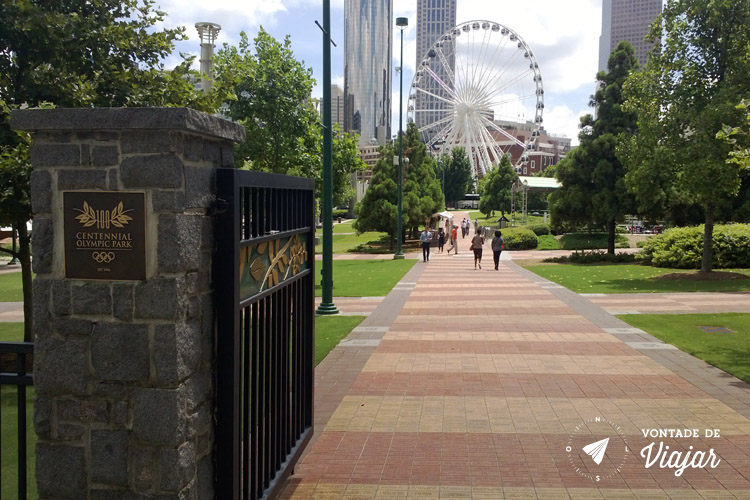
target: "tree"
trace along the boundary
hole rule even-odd
[[[633,209],[634,203],[625,183],[625,167],[616,154],[617,145],[636,130],[636,122],[634,112],[622,110],[623,97],[622,86],[628,76],[638,65],[632,45],[628,42],[620,42],[608,59],[608,71],[597,73],[599,87],[589,104],[597,108],[597,118],[586,114],[581,120],[580,143],[573,154],[569,155],[556,171],[557,178],[563,186],[551,196],[554,220],[572,223],[590,222],[604,225],[608,234],[608,253],[615,254],[616,223]]]
[[[439,157],[437,164],[437,172],[442,184],[446,205],[456,206],[457,203],[464,198],[465,194],[470,191],[470,187],[472,182],[472,171],[471,162],[466,153],[464,148],[460,147],[455,147],[452,151]]]
[[[403,154],[409,161],[405,162],[402,207],[402,226],[404,230],[411,229],[413,235],[418,232],[418,226],[423,224],[436,212],[444,206],[444,200],[440,187],[440,183],[435,174],[434,160],[427,156],[426,146],[421,142],[418,129],[412,121],[408,123],[403,142]],[[392,247],[395,240],[397,225],[397,198],[398,194],[397,175],[397,168],[393,160],[398,152],[398,140],[393,143],[381,147],[379,159],[374,167],[370,185],[363,198],[356,206],[357,217],[353,226],[356,232],[379,231],[388,233]]]
[[[261,27],[252,46],[245,32],[241,32],[239,46],[235,47],[226,44],[217,52],[214,63],[216,85],[230,95],[224,113],[245,127],[247,139],[235,147],[237,165],[245,165],[254,170],[309,177],[315,177],[320,168],[320,135],[317,115],[310,97],[314,83],[312,70],[294,58],[290,37],[286,36],[282,44],[277,41]]]
[[[261,27],[252,44],[246,33],[241,32],[238,48],[225,43],[214,59],[215,93],[227,98],[222,108],[225,114],[245,127],[247,140],[235,146],[235,158],[238,165],[249,169],[312,178],[316,179],[316,198],[320,201],[322,185],[322,131],[319,124],[319,117],[310,98],[315,81],[312,77],[312,70],[294,58],[289,35],[281,43],[276,40]],[[366,168],[357,147],[357,135],[341,134],[334,130],[332,145],[333,189],[335,206],[344,204],[355,194],[351,184],[351,173]]]
[[[358,136],[356,134],[342,133],[334,133],[332,143],[333,190],[333,206],[341,206],[347,204],[351,199],[355,197],[356,193],[351,181],[351,175],[355,172],[366,170],[367,167],[362,158],[357,145]]]
[[[405,217],[404,228],[411,228],[412,237],[418,237],[420,227],[434,214],[444,208],[445,202],[440,183],[435,174],[435,162],[433,158],[427,155],[426,147],[421,140],[419,130],[414,122],[408,122],[404,138],[404,155],[410,159],[405,168],[405,176],[403,188],[403,213]]]
[[[355,209],[357,216],[352,227],[359,233],[370,231],[380,231],[388,234],[391,248],[393,248],[397,227],[397,198],[396,167],[393,163],[395,149],[391,144],[381,147],[380,157],[373,168],[370,184],[362,200],[356,204]]]
[[[197,92],[188,77],[197,75],[189,69],[193,58],[185,58],[173,71],[165,71],[162,61],[173,49],[175,41],[186,39],[183,29],[155,29],[164,19],[165,13],[154,9],[151,0],[75,0],[47,2],[19,1],[3,2],[0,8],[0,99],[5,109],[0,118],[0,148],[2,155],[0,166],[4,189],[0,199],[0,219],[15,226],[20,234],[18,255],[22,266],[25,310],[30,310],[32,301],[29,238],[24,234],[27,222],[32,216],[29,198],[29,184],[28,141],[22,136],[10,131],[7,111],[24,106],[35,108],[46,102],[63,107],[98,106],[154,106],[183,105],[211,112],[215,107],[215,94],[205,95]],[[31,315],[27,313],[25,317],[24,339],[31,342]],[[6,182],[13,182],[9,191]]]
[[[709,272],[713,265],[712,235],[717,201],[737,194],[740,182],[740,164],[725,163],[732,146],[716,136],[723,126],[735,127],[741,124],[744,115],[735,105],[750,93],[750,80],[746,77],[750,71],[750,32],[746,29],[750,20],[750,3],[727,0],[683,0],[679,2],[668,2],[660,18],[651,28],[650,40],[662,37],[661,50],[651,54],[643,72],[631,74],[625,85],[626,107],[637,113],[638,131],[619,149],[619,156],[628,167],[627,181],[633,190],[640,206],[649,206],[651,196],[661,201],[672,194],[684,200],[699,203],[704,209],[704,241],[701,271]]]
[[[494,210],[504,211],[510,211],[511,205],[511,191],[513,183],[517,180],[518,176],[511,163],[508,155],[503,155],[499,165],[488,172],[483,179],[480,180],[479,187],[480,200],[479,205],[479,210],[487,216]]]

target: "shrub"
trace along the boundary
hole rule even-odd
[[[539,223],[533,223],[526,226],[526,228],[534,232],[537,236],[548,235],[552,234],[551,233],[549,224]]]
[[[571,233],[564,235],[561,239],[562,248],[566,250],[575,250],[596,249],[607,248],[608,235],[605,233]],[[615,248],[628,248],[629,244],[628,240],[624,235],[615,234]]]
[[[332,211],[332,218],[335,220],[340,217],[343,218],[348,218],[348,210],[346,209],[337,209]]]
[[[560,245],[558,240],[554,236],[547,234],[545,235],[538,236],[538,241],[537,250],[555,250],[560,249]]]
[[[702,259],[704,225],[692,227],[672,228],[659,235],[652,236],[645,242],[641,253],[644,261],[654,266],[660,267],[694,269],[700,268]],[[750,224],[735,224],[731,225],[714,225],[713,240],[713,263],[715,268],[745,268],[750,267]]]
[[[636,255],[624,253],[610,254],[599,250],[588,252],[583,251],[579,252],[577,251],[568,256],[564,256],[544,259],[544,262],[561,263],[584,264],[611,263],[633,263],[636,259]]]
[[[504,242],[505,250],[523,250],[536,249],[538,244],[538,238],[531,230],[521,227],[515,227],[502,230],[502,235]]]

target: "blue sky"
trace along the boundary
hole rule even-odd
[[[575,145],[579,116],[592,111],[588,107],[589,96],[593,91],[598,58],[598,42],[601,26],[601,0],[537,0],[523,3],[498,0],[457,0],[457,23],[477,19],[497,22],[518,32],[534,51],[544,78],[545,99],[544,124],[548,132],[572,138]],[[202,0],[157,0],[159,7],[168,13],[165,22],[168,27],[185,26],[191,40],[178,44],[177,51],[199,54],[199,39],[193,24],[202,21],[216,22],[222,26],[217,43],[237,44],[241,30],[253,38],[261,25],[278,40],[290,35],[295,56],[312,69],[318,85],[314,91],[316,97],[322,96],[322,34],[313,21],[322,21],[322,0]],[[416,60],[416,0],[394,0],[394,17],[406,16],[411,21],[404,34],[404,97],[408,95]],[[332,82],[343,86],[344,0],[331,0],[331,34],[338,47],[332,47]],[[398,78],[393,78],[393,130],[398,129]],[[394,29],[394,66],[399,65],[398,54],[399,43],[398,30]]]

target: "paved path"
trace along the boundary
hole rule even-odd
[[[282,494],[286,498],[587,498],[750,498],[750,386],[619,321],[587,299],[504,261],[496,272],[485,258],[485,269],[475,271],[469,253],[457,256],[435,255],[428,264],[418,263],[360,326],[319,365],[316,375],[316,438]],[[670,468],[647,467],[640,451],[652,442],[682,453],[713,450],[721,460],[716,468],[689,468],[678,476]],[[698,438],[644,438],[641,429],[698,429]],[[609,437],[599,466],[581,448]],[[705,438],[705,429],[720,429],[719,438]]]
[[[644,314],[719,313],[731,312],[750,313],[750,292],[739,292],[727,293],[713,292],[707,293],[693,292],[685,293],[644,293],[622,294],[582,294],[611,314]]]

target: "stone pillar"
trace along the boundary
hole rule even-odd
[[[33,272],[36,398],[34,421],[38,437],[36,475],[40,500],[147,499],[213,499],[213,336],[212,275],[213,224],[209,210],[215,199],[215,169],[233,166],[232,142],[245,139],[242,126],[185,108],[135,109],[63,109],[14,111],[11,127],[32,132]],[[143,193],[145,212],[145,280],[72,279],[65,274],[65,240],[74,236],[63,232],[63,192],[67,191]]]

